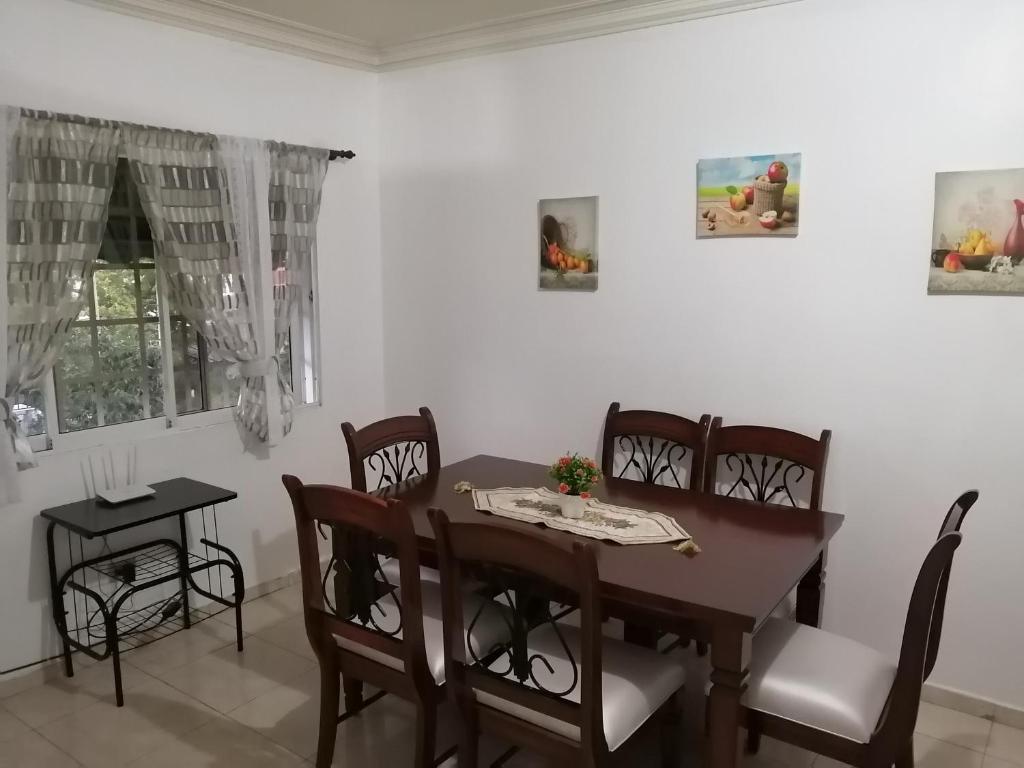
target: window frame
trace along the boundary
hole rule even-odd
[[[173,322],[185,318],[170,312],[165,276],[156,263],[155,243],[153,262],[141,261],[135,213],[130,202],[127,208],[116,207],[109,212],[131,216],[130,243],[133,259],[130,265],[96,261],[94,271],[133,271],[137,315],[133,318],[101,319],[97,317],[95,278],[89,288],[89,319],[75,321],[74,326],[91,328],[93,362],[92,383],[96,387],[100,382],[96,351],[98,329],[103,326],[132,325],[138,330],[140,356],[145,354],[147,326],[156,324],[161,340],[161,373],[163,385],[164,414],[113,424],[105,424],[67,432],[60,432],[60,414],[56,365],[51,369],[41,384],[46,431],[41,434],[27,437],[34,453],[48,455],[93,448],[116,442],[130,442],[234,422],[235,406],[226,406],[209,409],[207,343],[197,332],[203,405],[202,410],[178,414],[174,375],[173,347],[170,342]],[[302,300],[294,302],[290,319],[291,384],[297,409],[321,406],[321,357],[319,293],[316,289],[318,270],[317,254],[315,246],[310,259],[310,268],[304,276]],[[153,269],[156,279],[157,317],[146,317],[142,303],[141,273]],[[140,358],[144,391],[148,390],[144,359]],[[132,183],[126,192],[132,200],[137,199],[137,190]]]

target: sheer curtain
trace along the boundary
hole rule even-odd
[[[311,300],[307,293],[311,285],[311,275],[316,253],[316,233],[324,181],[329,161],[329,150],[295,146],[273,141],[268,145],[270,165],[269,197],[270,245],[273,274],[274,353],[281,357],[289,340],[289,333],[299,302]],[[280,384],[284,435],[290,430],[293,395],[290,382],[282,375]]]
[[[110,121],[5,107],[0,118],[0,151],[5,152],[0,165],[0,188],[6,192],[6,215],[2,217],[0,273],[6,275],[0,294],[0,328],[8,340],[0,354],[0,471],[0,504],[19,500],[17,470],[37,464],[11,405],[18,394],[36,387],[48,376],[77,316],[85,305],[96,259],[103,237],[118,154],[120,128]]]

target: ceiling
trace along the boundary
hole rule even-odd
[[[337,64],[371,70],[385,70],[419,65],[446,59],[595,36],[802,0],[75,0],[90,5]]]

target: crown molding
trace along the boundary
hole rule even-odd
[[[374,43],[235,6],[224,0],[72,0],[79,3],[345,67],[374,71],[391,71],[449,60],[605,35],[707,17],[802,1],[798,0],[655,0],[637,5],[624,0],[585,0],[561,8],[519,15],[380,46]]]
[[[78,3],[183,28],[298,56],[346,67],[365,70],[375,70],[379,62],[379,47],[370,42],[334,33],[274,16],[240,8],[222,0],[72,0]]]
[[[625,3],[621,0],[594,0],[563,8],[522,15],[466,27],[382,47],[378,70],[385,71],[425,65],[441,61],[513,50],[612,34],[695,19],[796,2],[802,0],[656,0],[638,5]]]

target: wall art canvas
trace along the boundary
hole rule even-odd
[[[797,236],[799,228],[802,159],[800,153],[789,153],[699,160],[697,168],[697,209],[696,230],[698,238],[749,236]]]
[[[1024,169],[937,173],[935,187],[935,203],[932,242],[929,264],[928,292],[934,294],[1001,294],[1024,295]]]
[[[539,289],[544,290],[565,290],[596,291],[598,286],[598,196],[540,200],[538,207],[539,231]]]

